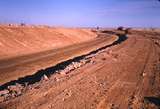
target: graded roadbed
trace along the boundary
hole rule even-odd
[[[103,47],[111,44],[118,40],[118,37],[113,35],[114,36],[106,36],[98,37],[92,40],[78,44],[76,44],[62,48],[58,49],[55,49],[48,51],[35,54],[18,57],[0,61],[0,85],[1,85],[12,80],[16,80],[21,77],[24,77],[28,75],[32,75],[33,74],[39,70],[44,69],[48,67],[53,66],[64,61],[71,59],[75,57],[87,54],[93,51]]]

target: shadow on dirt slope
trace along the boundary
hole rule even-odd
[[[41,80],[41,79],[43,75],[47,75],[49,77],[57,71],[65,69],[67,66],[73,62],[78,62],[83,59],[87,56],[93,54],[95,54],[100,51],[107,48],[121,43],[126,40],[127,40],[127,35],[123,34],[115,34],[119,37],[118,40],[111,44],[98,49],[87,54],[80,56],[74,58],[60,63],[52,67],[47,68],[42,70],[37,71],[34,75],[30,75],[25,77],[19,78],[18,80],[14,80],[4,84],[0,86],[0,90],[4,90],[5,89],[9,86],[11,85],[15,85],[17,83],[24,85],[27,83],[29,86],[29,84],[33,84]]]
[[[160,106],[160,98],[154,97],[144,97],[144,100],[149,103],[151,103],[157,106]]]

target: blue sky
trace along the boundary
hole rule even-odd
[[[157,0],[0,0],[0,23],[17,23],[24,22],[28,24],[41,24],[57,26],[82,27],[91,27],[96,26],[109,27],[113,27],[123,25],[121,26],[143,27],[160,27],[160,2]]]

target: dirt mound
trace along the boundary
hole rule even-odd
[[[96,38],[96,34],[92,32],[88,29],[79,29],[69,28],[71,29],[63,28],[53,28],[49,27],[31,26],[2,26],[1,24],[0,29],[0,59],[5,58],[27,54],[48,50],[56,48],[58,48],[76,43],[78,43],[86,41],[94,38],[95,36]]]

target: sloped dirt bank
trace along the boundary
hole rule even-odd
[[[42,76],[41,81],[31,85],[27,87],[21,95],[8,99],[5,101],[0,103],[0,107],[3,109],[31,109],[29,108],[37,109],[35,108],[42,109],[85,109],[142,109],[159,109],[160,87],[159,88],[160,80],[160,74],[159,76],[160,68],[160,49],[158,37],[160,35],[152,36],[156,38],[151,38],[149,34],[145,33],[145,35],[132,33],[133,34],[126,35],[129,37],[122,43],[102,49],[94,54],[88,55],[83,59],[79,61],[74,61],[52,75],[48,76]]]

